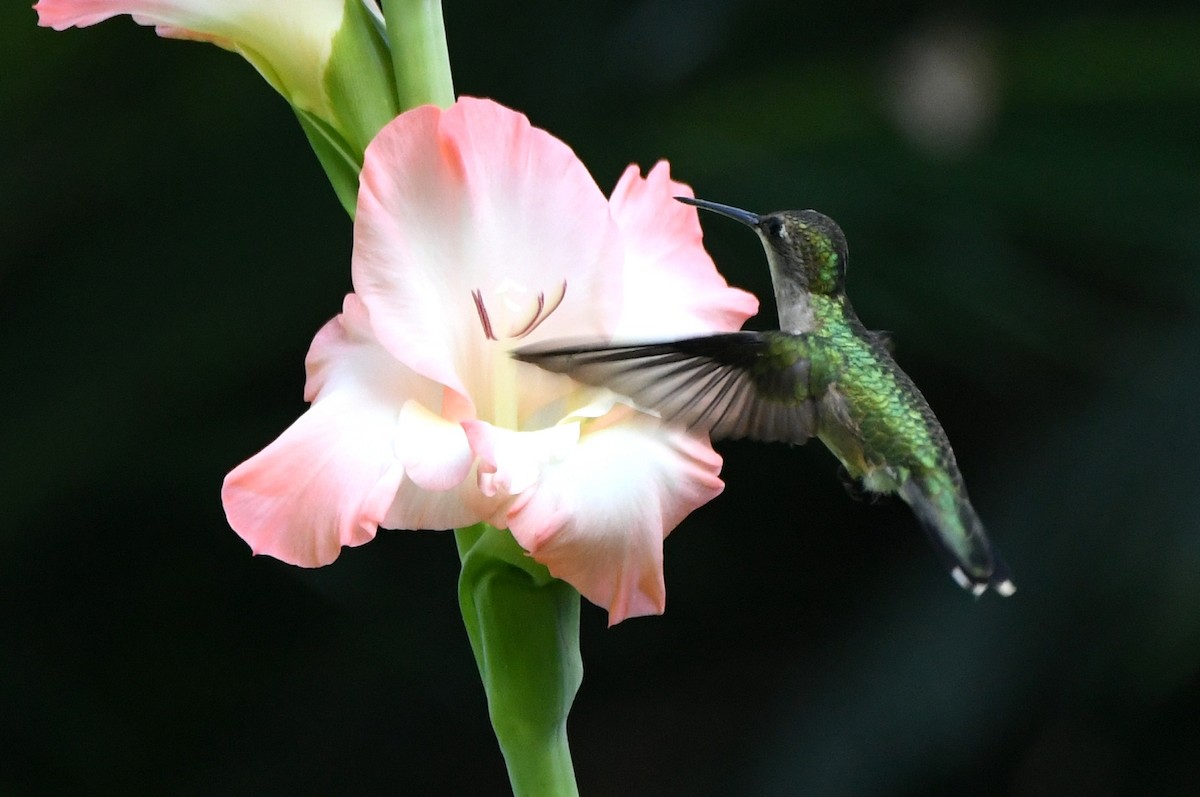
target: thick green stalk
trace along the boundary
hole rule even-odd
[[[459,585],[460,607],[485,688],[491,720],[507,766],[515,797],[568,796],[578,794],[566,732],[567,716],[582,679],[582,664],[578,644],[580,597],[573,587],[552,577],[545,568],[527,556],[508,532],[482,524],[457,531],[456,535],[462,566]]]
[[[552,577],[546,568],[528,557],[508,532],[480,524],[455,533],[462,565],[459,584],[460,608],[485,689],[489,712],[516,797],[567,796],[578,795],[566,731],[567,717],[583,677],[578,643],[580,596],[572,586]],[[393,91],[398,112],[424,104],[453,105],[454,96],[440,3],[436,0],[383,0],[386,41],[361,13],[349,19],[340,36],[335,65],[328,82],[337,110],[363,110],[344,131],[333,130],[324,121],[299,114],[305,129],[345,208],[353,215],[359,169],[367,142],[386,121],[367,100],[382,100]],[[394,70],[394,86],[379,73],[389,59]],[[354,75],[373,77],[365,98]]]
[[[382,4],[395,74],[398,99],[401,109],[408,109],[419,105],[432,104],[445,108],[453,104],[455,100],[441,5],[440,0],[383,0]]]

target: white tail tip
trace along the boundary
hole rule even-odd
[[[974,596],[979,597],[987,591],[989,587],[1002,597],[1008,597],[1016,593],[1016,588],[1012,581],[1008,579],[993,583],[974,581],[968,577],[963,569],[955,566],[951,571],[952,578],[960,587],[971,592]]]

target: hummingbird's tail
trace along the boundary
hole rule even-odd
[[[961,490],[944,478],[919,479],[915,477],[908,480],[899,491],[900,496],[912,507],[934,545],[935,549],[957,583],[977,596],[981,595],[990,588],[1002,596],[1009,596],[1016,590],[1006,566],[985,533],[981,522]]]

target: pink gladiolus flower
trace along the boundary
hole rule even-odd
[[[696,210],[671,199],[691,189],[671,180],[666,162],[644,177],[631,165],[607,201],[572,150],[521,115],[487,100],[462,99],[445,112],[429,105],[404,113],[382,130],[366,152],[354,232],[353,292],[340,313],[317,334],[306,361],[308,411],[273,443],[229,474],[222,493],[229,523],[258,552],[303,566],[320,566],[335,559],[341,546],[367,543],[378,529],[458,528],[482,521],[510,530],[525,551],[610,613],[610,622],[664,611],[662,540],[689,512],[720,494],[720,458],[708,443],[617,402],[614,396],[510,359],[512,347],[545,339],[586,335],[640,339],[735,330],[758,308],[754,296],[727,286],[703,248]]]
[[[130,14],[139,25],[154,25],[159,36],[207,41],[245,56],[275,89],[297,107],[334,124],[335,116],[324,84],[325,72],[332,51],[334,34],[343,26],[344,0],[143,0],[41,0],[35,5],[40,25],[60,30],[70,27],[87,27],[121,14]]]

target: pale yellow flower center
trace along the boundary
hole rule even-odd
[[[523,285],[507,277],[485,295],[481,289],[472,290],[472,296],[484,335],[490,341],[517,340],[526,337],[545,321],[559,306],[565,296],[567,284],[565,279],[548,297],[544,291],[535,292]],[[519,430],[519,421],[516,363],[509,356],[507,346],[491,346],[491,371],[493,423],[504,428]]]

